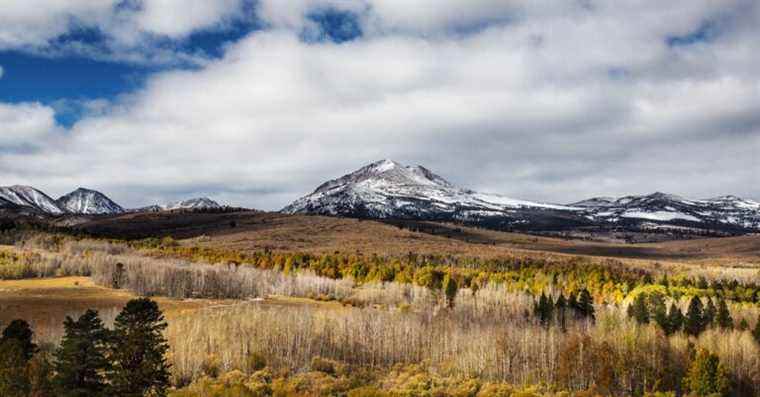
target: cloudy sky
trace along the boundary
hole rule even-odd
[[[614,196],[664,191],[697,198],[731,194],[760,199],[760,3],[754,0],[684,1],[335,0],[30,0],[5,2],[0,9],[0,185],[30,184],[56,196],[82,186],[99,189],[127,207],[203,195],[236,205],[276,210],[327,180],[382,158],[426,166],[457,185],[527,199],[565,203],[596,195]]]

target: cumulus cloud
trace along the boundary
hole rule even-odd
[[[82,0],[61,1],[57,0],[31,0],[6,4],[0,10],[0,50],[22,50],[41,55],[51,56],[72,54],[100,59],[109,59],[141,63],[178,63],[185,62],[202,63],[203,59],[194,54],[189,54],[161,44],[162,40],[181,40],[195,32],[210,29],[221,29],[231,21],[244,17],[244,0],[104,0],[100,1]],[[95,44],[76,37],[83,32],[102,35],[101,43]]]
[[[0,103],[0,124],[2,127],[2,134],[0,134],[0,155],[3,150],[27,148],[28,149],[40,145],[57,129],[54,118],[54,111],[50,108],[38,103],[31,103],[9,104]]]
[[[101,188],[129,206],[202,193],[241,205],[276,210],[324,181],[383,157],[424,165],[462,186],[529,199],[568,202],[596,195],[618,195],[662,190],[698,197],[732,193],[758,198],[760,135],[760,46],[755,39],[760,6],[745,2],[638,2],[634,4],[579,2],[557,9],[541,2],[457,2],[453,1],[349,2],[303,0],[296,2],[260,2],[258,12],[273,27],[247,36],[228,48],[223,57],[195,70],[166,70],[151,77],[143,88],[112,103],[102,103],[69,130],[52,133],[58,140],[38,151],[0,154],[0,180],[33,183],[59,194],[76,185]],[[366,35],[346,43],[305,42],[301,35],[311,11],[327,6],[357,14]],[[708,20],[716,30],[709,36],[697,34]]]

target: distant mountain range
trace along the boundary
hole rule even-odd
[[[368,165],[342,177],[323,183],[312,193],[297,200],[283,209],[285,213],[315,214],[364,218],[452,221],[504,230],[524,230],[528,231],[600,229],[620,228],[639,231],[670,230],[684,232],[717,231],[730,233],[760,232],[760,203],[733,196],[724,196],[711,199],[695,200],[658,192],[648,195],[617,198],[600,197],[569,204],[552,204],[513,199],[495,194],[481,193],[455,186],[422,166],[406,166],[391,160],[383,160]]]
[[[121,206],[102,193],[91,189],[79,188],[55,200],[38,189],[28,186],[15,185],[7,187],[0,187],[0,210],[4,210],[27,215],[50,215],[55,216],[68,214],[85,215],[112,215],[130,212],[152,212],[188,209],[214,209],[223,208],[220,204],[208,198],[195,198],[187,200],[135,209],[126,209]]]
[[[555,204],[515,199],[496,194],[478,192],[456,186],[423,166],[406,166],[391,160],[381,160],[365,166],[351,173],[324,183],[311,193],[293,202],[280,212],[292,214],[311,214],[385,220],[441,221],[459,223],[501,230],[566,233],[608,231],[685,234],[739,234],[760,232],[760,203],[734,196],[727,196],[696,200],[659,192],[642,196],[608,197],[597,197],[569,204]],[[0,213],[45,216],[57,216],[69,214],[88,215],[111,215],[129,212],[155,212],[188,209],[218,209],[224,207],[209,198],[199,198],[127,210],[99,191],[80,188],[55,200],[34,187],[18,186],[0,187]]]

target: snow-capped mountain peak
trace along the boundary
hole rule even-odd
[[[516,221],[523,221],[522,217],[517,215],[517,210],[543,211],[578,211],[578,208],[513,199],[499,195],[479,193],[458,187],[423,166],[407,166],[391,160],[381,160],[365,166],[353,172],[320,185],[313,193],[297,200],[282,210],[287,213],[308,213],[379,218],[404,218],[450,220],[465,220],[497,217],[501,220]]]
[[[119,214],[125,212],[123,208],[105,195],[97,191],[80,187],[74,191],[67,194],[59,198],[56,202],[59,207],[67,212],[75,214],[97,215],[108,214]]]
[[[217,209],[223,207],[215,201],[209,198],[205,197],[200,197],[181,201],[173,202],[160,206],[164,210],[171,211],[169,210],[190,209]]]
[[[0,187],[0,197],[12,203],[22,207],[28,207],[53,215],[59,215],[65,212],[55,202],[54,200],[44,193],[30,186],[18,185],[7,187]]]

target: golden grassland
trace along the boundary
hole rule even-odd
[[[599,255],[604,249],[581,255],[563,252],[567,247],[596,246],[618,249],[616,244],[573,241],[462,228],[458,238],[412,231],[377,222],[329,218],[250,214],[237,217],[234,224],[198,235],[187,233],[179,243],[172,239],[133,242],[93,240],[47,235],[0,249],[10,256],[3,259],[23,275],[91,275],[93,281],[79,276],[0,282],[0,306],[4,316],[29,319],[43,340],[57,342],[63,318],[91,306],[99,310],[108,325],[123,304],[137,294],[182,297],[235,297],[240,299],[156,299],[170,322],[167,330],[173,385],[186,387],[176,396],[323,395],[554,395],[521,392],[537,384],[551,385],[550,393],[560,390],[582,391],[602,387],[600,394],[626,395],[679,389],[698,348],[716,353],[729,372],[738,394],[760,392],[760,347],[749,331],[757,325],[760,306],[745,293],[758,289],[740,284],[760,280],[754,249],[757,237],[622,246],[656,251],[654,256]],[[625,314],[634,295],[658,292],[683,312],[693,296],[727,297],[734,320],[731,328],[713,326],[696,336],[679,331],[669,335],[652,322],[641,325]],[[546,293],[550,298],[582,288],[591,290],[596,308],[596,323],[576,316],[560,327],[559,316],[549,326],[535,319],[535,298]],[[454,306],[448,304],[440,286],[431,288],[434,273],[456,280]],[[468,262],[468,258],[501,258],[515,267],[487,271],[488,260]],[[368,372],[367,379],[341,375],[341,366]],[[437,254],[395,266],[409,252]],[[481,392],[511,385],[518,389],[492,394]],[[252,253],[253,263],[238,259],[236,253]],[[397,274],[387,281],[380,270],[392,270]],[[305,259],[299,252],[326,254]],[[438,381],[447,392],[435,392]],[[207,252],[191,249],[198,246],[210,248]],[[374,252],[391,258],[371,258]],[[115,285],[133,292],[103,287]],[[407,378],[420,387],[405,385]],[[418,370],[408,367],[424,361]],[[461,263],[445,255],[462,258]]]
[[[94,309],[99,311],[104,320],[111,321],[127,302],[137,296],[129,291],[111,289],[98,286],[88,277],[60,277],[17,280],[0,280],[0,324],[7,324],[14,319],[23,319],[29,322],[38,333],[37,338],[44,342],[56,342],[61,335],[63,322],[67,316],[76,317],[88,309]],[[205,308],[229,305],[232,300],[193,299],[183,300],[159,297],[155,298],[169,322]]]
[[[249,253],[258,251],[323,253],[342,252],[360,252],[364,254],[395,255],[408,253],[469,256],[489,258],[518,253],[541,256],[554,255],[574,255],[615,258],[633,261],[689,263],[741,267],[760,267],[760,235],[631,244],[556,238],[497,231],[467,226],[429,222],[418,222],[415,227],[399,227],[379,221],[329,217],[255,212],[233,212],[229,213],[175,213],[129,214],[118,217],[99,219],[77,226],[79,230],[108,237],[135,238],[171,236],[189,245],[226,249]]]

